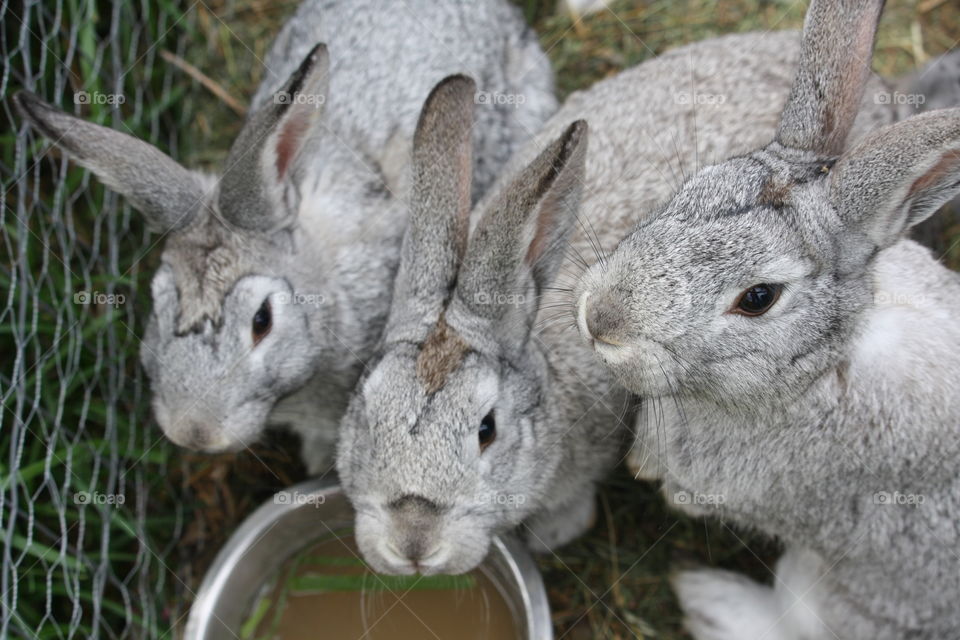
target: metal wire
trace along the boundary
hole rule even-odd
[[[171,450],[148,420],[147,387],[138,363],[139,339],[149,303],[147,280],[157,257],[154,242],[129,206],[60,154],[19,117],[10,98],[18,89],[30,90],[67,111],[148,140],[177,158],[178,134],[191,112],[184,103],[198,88],[159,57],[161,49],[182,55],[195,14],[175,3],[115,0],[47,0],[0,5],[0,91],[2,210],[0,214],[0,452],[0,637],[36,638],[167,637],[181,615],[175,594],[179,585],[167,565],[184,519],[177,492],[164,470]]]

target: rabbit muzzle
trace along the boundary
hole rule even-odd
[[[400,575],[422,574],[426,575],[442,573],[446,559],[449,555],[449,548],[440,541],[437,518],[426,514],[414,514],[404,511],[399,511],[388,516],[392,524],[388,530],[375,536],[363,536],[358,525],[358,541],[364,556],[374,569],[381,573]]]
[[[411,575],[460,574],[475,568],[486,557],[490,535],[473,527],[464,527],[450,518],[449,510],[419,496],[409,495],[390,503],[375,514],[364,511],[359,512],[356,523],[356,537],[358,545],[366,561],[377,572],[395,575]]]
[[[210,425],[191,422],[165,432],[168,438],[177,445],[192,450],[207,453],[219,453],[243,449],[243,444],[228,437],[223,428],[211,427]]]

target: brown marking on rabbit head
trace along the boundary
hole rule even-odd
[[[277,254],[275,244],[285,234],[266,234],[225,225],[216,215],[207,210],[201,218],[181,231],[172,232],[168,237],[162,259],[171,268],[178,294],[179,304],[176,333],[181,335],[200,330],[208,319],[218,328],[222,322],[222,307],[225,297],[240,278],[263,269],[256,257]]]
[[[768,206],[777,209],[783,208],[786,204],[790,194],[791,189],[793,185],[789,182],[773,174],[764,184],[758,197],[758,204],[762,206]]]
[[[425,341],[418,357],[417,364],[417,376],[429,395],[443,388],[450,374],[457,370],[470,349],[465,340],[451,327],[446,322],[445,313],[441,313],[438,322]]]

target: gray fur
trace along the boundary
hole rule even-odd
[[[156,229],[167,232],[162,264],[153,281],[154,308],[140,353],[151,382],[154,411],[166,435],[184,446],[209,451],[234,449],[254,442],[268,425],[291,426],[304,437],[304,456],[312,473],[329,466],[336,427],[349,395],[385,324],[406,216],[411,142],[419,110],[433,84],[457,71],[479,78],[479,90],[500,96],[522,96],[522,104],[491,100],[476,106],[474,198],[483,192],[513,149],[530,137],[556,106],[549,64],[518,10],[503,0],[350,0],[307,0],[284,26],[266,57],[267,76],[253,100],[246,127],[231,151],[223,181],[184,169],[147,144],[61,113],[25,95],[17,99],[25,117],[113,188],[132,199]],[[267,299],[275,316],[272,330],[256,345],[251,332],[252,318]],[[283,106],[272,96],[286,84],[293,94],[324,98],[299,109],[297,101]],[[293,131],[287,169],[275,174],[278,143],[282,131]],[[326,78],[322,49],[313,50],[319,41],[328,45],[329,73]]]
[[[827,4],[813,2],[808,10],[804,28],[804,38],[836,43],[842,40],[849,48],[842,59],[832,51],[813,47],[802,47],[796,75],[781,120],[776,139],[786,147],[814,150],[824,156],[834,156],[843,150],[864,92],[866,81],[870,74],[870,58],[882,4],[872,2]],[[814,93],[836,96],[836,101],[812,101],[807,98]]]
[[[550,119],[536,139],[516,153],[504,174],[505,180],[526,165],[572,121],[585,118],[591,126],[591,150],[588,155],[581,217],[590,223],[607,246],[624,236],[640,216],[647,215],[674,194],[686,175],[698,168],[750,151],[770,141],[776,133],[796,69],[799,56],[800,35],[794,31],[729,35],[673,49],[658,57],[599,82],[587,90],[571,94],[556,115]],[[888,87],[880,77],[871,77],[851,136],[854,140],[872,129],[894,121],[894,109],[875,97],[888,94]],[[571,260],[567,263],[576,273],[581,267]]]
[[[287,217],[295,214],[299,207],[299,191],[295,182],[287,179],[300,155],[310,143],[310,134],[321,120],[329,87],[329,56],[325,44],[317,44],[306,56],[300,66],[271,100],[254,112],[231,147],[221,179],[218,203],[221,214],[226,221],[241,228],[267,232],[291,223]]]
[[[143,213],[151,229],[155,231],[180,230],[207,214],[203,211],[208,187],[200,175],[185,169],[153,146],[126,134],[84,122],[44,102],[34,94],[22,90],[14,96],[14,101],[23,117],[27,119],[42,133],[64,149],[79,163],[92,171],[109,187],[125,195],[135,207]]]
[[[420,323],[428,326],[434,323],[455,282],[457,267],[464,255],[470,208],[472,140],[473,102],[471,97],[477,87],[472,80],[463,76],[454,76],[444,80],[432,91],[425,104],[418,126],[413,149],[413,184],[410,202],[411,222],[403,244],[397,300],[391,319],[394,325],[409,320],[408,311],[413,311]],[[422,308],[410,309],[415,300],[429,303],[433,312],[424,318]],[[444,216],[437,220],[437,212],[444,212]],[[443,162],[433,162],[437,158],[443,158]]]
[[[571,121],[587,118],[593,125],[581,200],[582,222],[570,238],[566,263],[562,251],[570,217],[542,225],[539,237],[531,226],[486,215],[473,217],[474,228],[463,269],[419,282],[432,295],[417,295],[417,282],[398,276],[387,338],[376,366],[358,387],[342,427],[338,463],[341,479],[358,512],[358,540],[368,560],[380,571],[461,571],[471,568],[486,552],[489,534],[522,521],[532,546],[549,549],[581,533],[592,522],[594,483],[604,473],[617,443],[614,431],[630,403],[566,321],[558,321],[558,305],[569,304],[563,274],[575,273],[591,257],[595,240],[606,246],[624,234],[637,213],[671,195],[683,171],[703,161],[723,159],[772,139],[791,85],[799,52],[799,37],[793,32],[731,36],[679,49],[571,96],[535,140],[521,150],[475,211],[525,211],[500,205],[527,192],[517,187],[534,182],[536,158],[563,136]],[[444,357],[461,352],[448,327],[471,348],[439,390],[430,396],[418,372],[418,360],[442,327]],[[497,463],[486,467],[476,451],[466,449],[490,405],[509,414],[498,422],[505,445],[487,452]],[[857,135],[893,119],[892,109],[871,98],[864,101],[856,127]],[[441,527],[423,527],[422,509],[413,520],[400,513],[408,495],[442,508]],[[529,270],[510,271],[511,245],[529,247],[538,237],[547,249]],[[428,535],[440,542],[445,554],[415,566],[402,552]],[[478,509],[478,501],[519,496],[526,498],[523,507]],[[681,99],[697,93],[724,98],[695,108]],[[455,274],[457,286],[450,304],[434,283],[451,282]],[[426,227],[420,237],[449,237],[449,227]],[[469,253],[486,242],[501,249],[500,254]],[[871,92],[885,90],[883,83],[872,80]],[[505,362],[490,354],[510,355]],[[488,302],[505,301],[498,309]]]
[[[251,102],[255,110],[266,104],[316,42],[325,42],[330,52],[330,88],[324,121],[327,128],[349,143],[358,155],[376,160],[389,175],[390,167],[383,166],[383,155],[399,137],[405,162],[409,155],[409,142],[426,95],[441,79],[458,72],[475,79],[479,90],[474,137],[474,200],[487,191],[514,150],[536,132],[556,109],[552,70],[534,31],[525,25],[520,10],[503,0],[305,0],[281,30],[264,60],[268,72]]]
[[[691,514],[709,514],[782,540],[788,551],[778,565],[773,590],[718,570],[681,573],[674,579],[691,631],[698,640],[861,638],[930,640],[956,637],[960,627],[956,602],[960,589],[960,482],[954,468],[960,420],[960,321],[960,279],[904,235],[960,190],[960,109],[935,111],[868,133],[837,157],[860,87],[807,80],[848,60],[859,68],[868,58],[853,60],[863,42],[872,42],[879,2],[814,0],[808,16],[802,67],[777,141],[697,172],[674,197],[642,218],[604,263],[587,270],[576,287],[578,326],[599,358],[628,388],[644,397],[635,461],[642,476],[662,479],[666,497]],[[784,284],[781,298],[763,315],[751,318],[732,312],[741,291],[759,283]],[[839,30],[826,23],[855,14],[858,23]]]
[[[586,149],[586,125],[576,122],[477,209],[476,224],[460,264],[450,259],[467,238],[457,207],[426,207],[416,202],[449,202],[462,185],[449,177],[449,169],[470,162],[462,144],[434,145],[428,142],[443,137],[455,140],[470,128],[455,100],[435,101],[430,107],[448,109],[446,114],[425,113],[416,139],[425,145],[414,150],[415,174],[423,177],[414,200],[391,312],[379,359],[359,384],[341,428],[337,462],[340,479],[357,512],[356,537],[366,559],[376,570],[388,573],[460,573],[472,569],[485,558],[492,536],[523,523],[529,543],[546,550],[572,539],[592,523],[595,483],[611,464],[619,448],[618,415],[625,403],[624,392],[611,386],[592,386],[594,370],[567,358],[570,340],[533,329],[544,288],[552,282],[574,225]],[[496,422],[497,438],[484,450],[477,439],[482,419],[492,410]],[[464,85],[447,83],[446,88],[464,90]],[[573,351],[585,352],[575,341]]]

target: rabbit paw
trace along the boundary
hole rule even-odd
[[[330,447],[325,447],[325,450],[318,448],[308,450],[306,447],[301,450],[301,457],[305,465],[308,476],[313,477],[321,476],[334,468],[335,464],[335,460],[333,454],[334,450]]]
[[[594,492],[591,490],[589,494],[571,500],[552,510],[537,515],[525,522],[525,536],[528,547],[535,553],[548,553],[574,539],[593,526],[596,518],[596,505]]]
[[[304,463],[308,476],[313,477],[320,476],[333,469],[335,462],[336,443],[329,430],[317,428],[300,428],[294,427],[294,431],[300,435],[301,439],[300,456]]]
[[[779,627],[779,615],[776,598],[771,588],[758,584],[747,578],[731,572],[716,570],[698,570],[678,573],[671,581],[685,615],[685,627],[696,640],[788,640],[791,636],[784,634]]]
[[[662,478],[664,470],[660,457],[656,453],[656,451],[644,443],[636,441],[627,454],[626,463],[628,469],[637,480],[655,481]]]
[[[654,481],[662,479],[666,470],[665,465],[663,445],[660,437],[655,429],[651,429],[649,418],[642,412],[634,420],[634,439],[627,454],[626,465],[635,478],[639,480]]]

